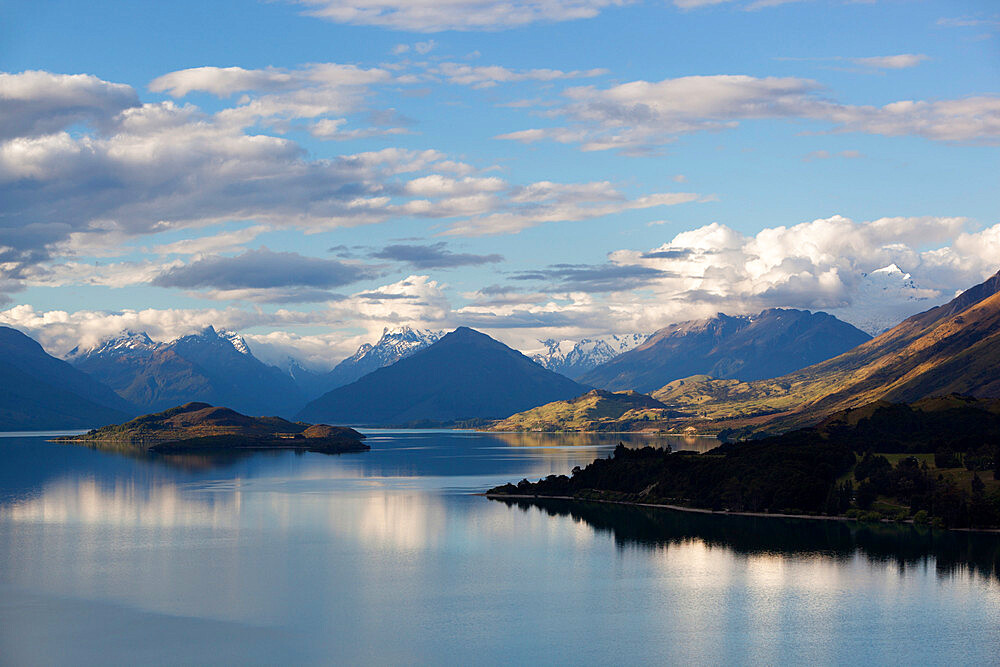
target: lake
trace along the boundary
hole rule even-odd
[[[997,664],[1000,659],[1000,536],[894,526],[706,516],[663,510],[562,502],[503,502],[472,494],[503,482],[560,474],[608,453],[620,439],[635,447],[646,441],[639,436],[492,434],[457,431],[369,431],[370,452],[336,455],[277,451],[215,457],[134,455],[52,443],[23,435],[0,438],[0,664],[276,664],[299,663],[453,664],[529,663],[650,664],[792,663]],[[671,441],[674,449],[706,449],[710,440]]]

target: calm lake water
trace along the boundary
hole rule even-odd
[[[49,443],[38,437],[0,437],[0,664],[316,663],[485,664],[495,663],[680,664],[792,663],[995,664],[1000,660],[1000,537],[887,526],[860,527],[842,523],[718,517],[594,504],[501,502],[470,494],[500,483],[564,472],[608,453],[621,437],[494,435],[467,432],[371,431],[371,452],[334,456],[280,452],[231,457],[138,456]],[[674,449],[703,449],[708,443],[692,440]]]

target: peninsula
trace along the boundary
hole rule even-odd
[[[351,428],[288,421],[279,417],[250,417],[225,407],[215,407],[206,403],[192,402],[162,412],[141,416],[125,423],[106,426],[81,435],[56,438],[58,442],[112,446],[163,453],[197,452],[258,449],[288,449],[328,453],[340,453],[366,451],[371,448],[362,442],[365,436]]]
[[[669,507],[691,511],[710,511],[759,516],[811,516],[815,518],[843,517],[876,520],[910,521],[954,528],[995,528],[1000,526],[1000,423],[1000,401],[953,394],[904,405],[881,401],[836,413],[817,425],[758,440],[727,443],[703,454],[652,448],[630,449],[620,444],[609,458],[600,458],[584,468],[574,468],[570,476],[552,475],[533,483],[526,480],[489,489],[485,495],[500,498],[543,497]]]

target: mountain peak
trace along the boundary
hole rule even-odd
[[[537,363],[548,369],[574,379],[600,365],[618,356],[643,344],[648,337],[647,333],[628,333],[626,334],[609,334],[582,338],[578,340],[562,339],[552,339],[538,340],[545,347],[544,351],[531,353],[530,357]]]
[[[900,276],[907,280],[910,276],[910,274],[904,272],[894,263],[891,264],[871,272],[871,275]]]
[[[218,337],[229,341],[238,352],[245,355],[252,356],[251,351],[244,338],[237,332],[226,330],[219,330],[217,333]]]
[[[752,380],[778,376],[836,356],[870,339],[867,334],[850,325],[824,313],[813,313],[804,310],[771,308],[753,316],[720,314],[712,318],[672,324],[652,334],[644,343],[579,377],[581,382],[605,389],[652,391],[676,379],[701,374],[727,379]]]
[[[134,353],[148,353],[158,348],[159,344],[155,342],[144,332],[127,329],[118,334],[105,339],[91,348],[81,351],[79,347],[75,348],[68,353],[67,358],[72,360],[92,356],[113,356]]]
[[[590,389],[543,368],[520,353],[483,333],[467,327],[459,327],[418,353],[371,372],[352,383],[332,390],[309,404],[300,414],[301,418],[343,423],[392,425],[420,421],[450,422],[455,420],[502,418],[536,405],[580,395]]]

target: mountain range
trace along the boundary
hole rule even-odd
[[[533,360],[548,369],[574,379],[622,354],[639,346],[648,338],[648,334],[633,333],[584,338],[578,341],[570,340],[547,339],[538,341],[545,346],[545,351],[530,355]]]
[[[352,383],[333,390],[311,402],[299,413],[298,418],[308,421],[369,425],[398,425],[420,422],[446,423],[461,420],[502,418],[533,406],[584,394],[589,388],[542,367],[524,355],[481,333],[465,327],[460,327],[427,347],[386,367],[380,368]]]
[[[249,414],[301,415],[310,420],[362,424],[448,423],[463,420],[502,419],[533,408],[546,409],[511,420],[524,428],[598,428],[612,428],[629,414],[629,426],[725,430],[738,433],[789,428],[814,422],[833,412],[876,400],[910,402],[938,394],[957,393],[988,397],[1000,395],[997,372],[1000,328],[1000,273],[949,302],[912,317],[874,339],[827,314],[772,308],[752,317],[723,316],[666,326],[639,345],[586,372],[578,382],[552,371],[484,334],[462,327],[449,334],[405,328],[385,331],[376,345],[366,345],[328,374],[312,374],[313,381],[357,378],[306,403],[303,377],[294,366],[285,371],[261,362],[239,334],[209,328],[170,342],[156,342],[143,332],[125,332],[89,350],[73,350],[66,363],[50,356],[31,338],[12,329],[0,328],[0,428],[55,428],[99,425],[144,411],[160,410],[196,400],[230,407]],[[550,344],[549,362],[570,365],[589,355],[589,359],[638,343],[639,335]],[[603,391],[582,397],[596,386]],[[573,404],[548,405],[572,399]]]
[[[938,396],[957,394],[981,398],[1000,398],[1000,272],[947,303],[911,317],[890,330],[835,357],[774,378],[745,381],[702,374],[671,381],[650,394],[652,399],[683,416],[642,423],[646,429],[673,431],[718,432],[728,438],[780,432],[817,423],[829,415],[879,401],[911,403]],[[561,401],[510,417],[494,427],[503,429],[509,424],[528,423],[538,430],[566,430],[578,422],[572,401]],[[636,420],[625,410],[620,417],[605,416],[599,428],[636,428]],[[607,365],[615,364],[656,343],[656,334],[643,346]]]
[[[716,378],[751,380],[775,377],[838,355],[870,339],[868,334],[826,313],[774,308],[752,316],[730,316],[720,313],[711,318],[673,324],[654,333],[641,345],[580,376],[580,382],[612,391],[633,390],[646,393],[654,390],[673,380],[699,374],[706,374]]]
[[[54,429],[88,427],[95,424],[121,420],[137,413],[135,408],[107,387],[69,364],[46,353],[38,343],[26,335],[12,328],[0,326],[0,430]]]
[[[143,332],[125,332],[90,350],[73,350],[68,357],[70,364],[109,387],[145,412],[154,412],[192,401],[198,401],[230,407],[241,412],[256,415],[268,414],[291,415],[304,403],[304,397],[293,379],[276,367],[267,365],[255,358],[243,338],[233,332],[216,330],[210,326],[197,333],[168,342],[155,342]]]

